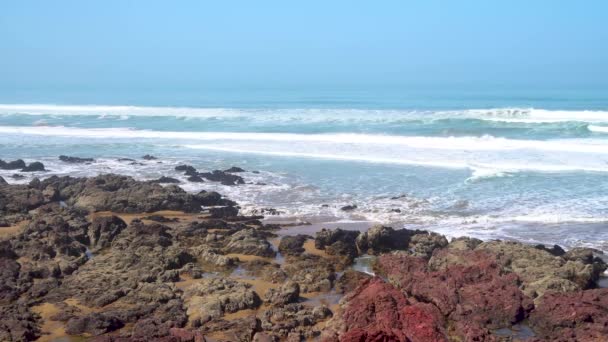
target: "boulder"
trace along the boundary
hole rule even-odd
[[[300,294],[300,288],[298,284],[289,280],[278,289],[269,289],[264,297],[265,301],[273,305],[282,306],[286,304],[298,302]]]
[[[235,173],[246,172],[245,170],[239,167],[236,167],[234,166],[230,168],[223,171],[223,172],[228,173]]]
[[[77,163],[75,164],[84,163],[89,163],[94,162],[94,159],[92,158],[84,158],[69,156],[68,156],[63,155],[59,156],[59,160],[60,160],[67,163]]]
[[[177,184],[181,183],[179,180],[171,177],[162,176],[156,180],[150,181],[154,183],[165,184]]]
[[[416,232],[405,229],[395,230],[393,228],[380,225],[375,225],[366,232],[359,235],[356,241],[357,247],[361,254],[367,254],[376,255],[396,250],[407,250],[411,236]]]
[[[223,249],[225,253],[231,253],[251,255],[266,257],[275,257],[276,253],[273,249],[271,244],[268,242],[263,234],[254,229],[243,229],[230,236],[226,245]]]
[[[142,155],[142,159],[150,161],[150,160],[154,160],[158,159],[154,156],[147,154],[143,156]]]
[[[76,317],[68,320],[66,327],[66,333],[73,335],[80,335],[85,333],[96,336],[122,328],[124,325],[119,319],[113,316],[101,313],[93,313],[80,317]]]
[[[32,162],[21,170],[23,172],[32,172],[45,171],[45,168],[43,163],[39,162]]]
[[[26,167],[26,165],[24,161],[20,159],[14,161],[6,162],[0,159],[0,169],[7,170],[15,170],[22,169]]]
[[[309,237],[306,235],[299,234],[294,236],[286,236],[282,237],[278,247],[279,252],[285,255],[298,255],[302,254],[305,250],[303,247],[304,244]]]
[[[246,184],[243,178],[239,176],[219,170],[214,170],[213,172],[209,172],[199,173],[199,177],[200,176],[211,181],[218,182],[224,185],[233,185]]]

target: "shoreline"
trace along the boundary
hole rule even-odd
[[[7,272],[0,273],[3,288],[0,304],[2,340],[92,339],[105,342],[163,338],[169,341],[299,341],[310,340],[333,341],[371,340],[377,338],[419,341],[450,341],[458,339],[544,341],[568,334],[592,339],[607,334],[606,327],[584,321],[587,314],[596,322],[606,319],[601,310],[608,310],[608,288],[600,288],[607,282],[603,273],[608,267],[596,250],[576,247],[567,251],[558,246],[537,246],[518,242],[467,238],[448,239],[441,234],[420,230],[396,229],[366,221],[327,223],[321,219],[302,225],[278,221],[279,217],[240,216],[238,204],[215,192],[188,193],[178,186],[139,181],[123,176],[109,174],[86,178],[54,177],[14,186],[0,180],[0,215],[13,228],[0,239],[0,261]],[[219,181],[239,182],[231,173],[214,173]],[[564,320],[573,319],[574,327],[564,328]]]

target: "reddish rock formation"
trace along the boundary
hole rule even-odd
[[[605,341],[608,336],[608,288],[573,292],[569,293],[547,292],[540,300],[536,308],[530,317],[530,323],[540,337],[553,341]]]

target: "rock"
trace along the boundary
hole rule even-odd
[[[10,176],[11,178],[16,180],[20,180],[25,178],[26,177],[20,174],[14,174]]]
[[[142,155],[142,159],[150,161],[150,160],[154,160],[158,159],[154,156],[147,154],[143,156]]]
[[[32,341],[36,339],[40,336],[39,321],[36,316],[32,313],[26,305],[18,304],[13,304],[9,305],[0,305],[0,333],[0,341]]]
[[[193,175],[191,176],[190,176],[186,179],[190,182],[195,182],[200,183],[205,182],[203,178],[198,175]]]
[[[536,308],[530,315],[530,324],[539,337],[549,341],[603,341],[608,335],[608,289],[604,288],[566,293],[552,292],[548,291],[540,298]]]
[[[92,222],[88,230],[88,235],[91,247],[102,248],[109,247],[111,243],[127,226],[125,222],[120,218],[116,216],[112,216],[108,217],[95,217]]]
[[[360,234],[355,242],[361,254],[367,254],[376,255],[396,250],[407,250],[411,236],[416,232],[405,229],[395,230],[393,228],[380,225],[372,226],[367,232]]]
[[[352,211],[358,208],[357,205],[347,205],[340,208],[342,209],[340,210],[345,211]]]
[[[464,250],[471,250],[475,249],[478,245],[482,243],[483,241],[479,239],[467,237],[461,237],[453,239],[452,240],[448,246],[449,249]]]
[[[423,233],[415,234],[411,237],[409,244],[409,249],[412,255],[421,257],[430,258],[434,250],[446,247],[448,244],[446,237],[436,233],[431,232],[427,233]]]
[[[73,335],[80,335],[86,333],[95,336],[116,330],[124,326],[122,322],[115,317],[99,313],[92,313],[81,317],[73,318],[68,321],[66,327],[66,333]]]
[[[69,156],[62,155],[60,156],[59,157],[59,161],[60,160],[67,163],[88,163],[96,161],[92,158],[84,158]]]
[[[239,167],[236,167],[234,166],[230,168],[223,171],[223,172],[228,173],[235,173],[246,172],[245,170]]]
[[[4,178],[0,176],[0,186],[5,185],[7,185],[8,184]]]
[[[153,221],[161,223],[174,223],[179,222],[179,218],[175,217],[176,218],[168,218],[162,215],[151,215],[141,218],[143,219]]]
[[[281,286],[279,289],[269,289],[264,297],[265,301],[273,305],[282,306],[286,304],[298,302],[300,293],[300,288],[298,284],[294,282],[290,281]]]
[[[554,245],[553,247],[549,248],[545,247],[543,244],[540,244],[535,246],[535,248],[539,249],[544,250],[555,256],[563,256],[566,252],[563,248],[558,245]]]
[[[320,329],[316,324],[332,316],[331,310],[324,306],[320,306],[313,308],[307,307],[301,304],[292,303],[281,307],[272,307],[259,315],[261,330],[269,334],[275,335],[278,340],[294,341],[311,340],[320,334]]]
[[[261,300],[256,292],[252,290],[250,285],[223,278],[207,278],[200,281],[187,288],[184,293],[188,307],[188,311],[191,316],[200,318],[203,323],[222,316],[226,313],[231,313],[246,309],[255,309],[261,305]]]
[[[219,182],[224,185],[233,185],[246,184],[243,178],[239,176],[224,172],[225,171],[216,170],[212,172],[199,173],[199,177],[200,176],[211,181]]]
[[[520,276],[523,282],[522,287],[525,293],[534,298],[541,295],[548,290],[566,292],[590,288],[597,280],[601,272],[606,266],[601,260],[586,264],[578,260],[567,260],[568,253],[561,257],[557,257],[546,251],[522,243],[502,241],[488,241],[479,245],[476,249],[490,251],[499,257],[499,263]]]
[[[171,336],[175,337],[179,339],[179,342],[205,342],[205,338],[201,332],[197,331],[188,330],[183,328],[170,328],[169,332]]]
[[[450,326],[454,327],[454,335],[466,340],[479,340],[488,339],[492,330],[508,327],[526,318],[533,306],[532,300],[519,289],[520,279],[515,273],[505,273],[495,256],[487,251],[466,251],[444,249],[435,254],[429,263],[424,258],[410,256],[405,253],[393,254],[385,254],[379,257],[379,272],[387,277],[390,282],[418,301],[431,304],[436,307]],[[438,263],[438,260],[444,260],[449,256],[453,259],[449,262]]]
[[[299,255],[301,254],[306,250],[302,247],[308,238],[308,236],[300,234],[295,236],[284,236],[281,240],[278,247],[279,252],[285,255]]]
[[[175,167],[176,172],[177,171],[184,172],[185,174],[189,176],[193,176],[198,175],[198,173],[196,169],[192,166],[188,165],[179,165]]]
[[[410,303],[407,298],[402,292],[378,278],[374,278],[363,282],[363,284],[345,298],[346,303],[341,314],[338,333],[340,341],[448,341],[444,320],[438,309],[432,305],[424,303]]]
[[[251,255],[266,257],[275,257],[276,253],[273,249],[271,244],[265,239],[264,235],[253,229],[244,229],[230,236],[226,245],[223,249],[226,253],[231,253]]]
[[[322,230],[316,233],[315,240],[315,248],[322,250],[338,241],[355,246],[355,242],[360,233],[357,231],[344,230],[340,228],[337,228],[332,230],[323,228]]]
[[[51,177],[41,182],[40,187],[44,188],[50,185],[59,190],[59,199],[70,205],[94,211],[109,211],[125,213],[132,213],[153,212],[163,210],[173,210],[189,212],[200,212],[202,204],[207,200],[198,195],[192,195],[175,185],[163,186],[154,183],[137,181],[130,177],[107,174],[91,178]],[[220,197],[219,202],[225,202]]]
[[[336,283],[336,291],[344,294],[354,290],[364,281],[372,277],[372,276],[366,273],[361,272],[350,269],[343,272],[341,276],[338,279]]]
[[[285,264],[283,265],[283,269],[290,279],[296,282],[300,285],[300,289],[302,293],[315,292],[327,292],[331,290],[335,277],[335,265],[330,261],[316,255],[302,254],[301,256],[295,257],[288,257]]]
[[[43,163],[39,162],[33,162],[28,165],[21,170],[23,172],[30,172],[45,171],[45,167],[44,167]]]
[[[177,184],[182,183],[177,179],[173,178],[164,176],[161,176],[159,179],[151,181],[151,182],[155,183],[166,184]]]
[[[26,167],[26,165],[24,161],[20,159],[17,160],[9,162],[7,162],[0,160],[0,169],[7,170],[15,170],[22,169]]]

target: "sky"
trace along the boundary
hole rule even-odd
[[[408,85],[517,84],[576,87],[604,85],[608,84],[608,0],[567,1],[563,0],[459,1],[420,0],[382,1],[263,1],[195,1],[139,1],[117,0],[89,1],[4,0],[0,6],[0,90],[86,88],[142,89],[197,88],[330,86],[335,87],[372,87]]]

